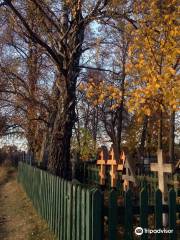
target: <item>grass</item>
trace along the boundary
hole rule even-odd
[[[47,225],[37,214],[30,201],[27,197],[22,188],[16,181],[17,171],[16,169],[8,165],[0,166],[0,239],[9,240],[55,240],[53,233],[49,229]]]

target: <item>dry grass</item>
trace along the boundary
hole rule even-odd
[[[20,185],[17,184],[16,178],[16,174],[17,174],[15,169],[9,166],[0,166],[0,240],[54,240],[55,238],[52,233],[48,229],[46,223],[37,215],[31,203],[22,189]]]

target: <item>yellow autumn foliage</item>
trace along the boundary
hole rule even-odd
[[[89,79],[87,83],[81,83],[79,86],[79,90],[83,92],[85,92],[86,97],[91,104],[95,106],[101,105],[102,104],[107,100],[111,100],[112,102],[111,106],[110,107],[111,110],[115,110],[120,105],[121,99],[121,94],[122,96],[120,89],[115,86],[108,84],[104,81],[100,80],[101,81],[97,81],[96,79]]]
[[[178,1],[174,0],[159,1],[155,0],[148,0],[146,1],[134,0],[134,11],[136,15],[138,29],[133,31],[131,45],[129,49],[129,60],[127,63],[127,72],[132,78],[137,79],[129,84],[130,96],[128,103],[129,109],[132,111],[136,110],[141,111],[148,115],[159,109],[169,108],[177,111],[180,106],[180,80],[178,74],[179,49],[178,42],[179,35],[178,16],[179,7],[178,6]]]

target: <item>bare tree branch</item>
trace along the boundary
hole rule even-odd
[[[10,8],[14,13],[20,20],[25,28],[29,34],[31,36],[29,36],[34,43],[37,43],[45,49],[47,50],[47,51],[57,64],[62,67],[62,58],[54,51],[56,50],[52,50],[52,48],[37,35],[31,28],[19,11],[15,8],[11,2],[12,1],[5,1],[7,2],[7,6],[11,7]]]
[[[106,69],[98,67],[84,66],[81,65],[76,67],[81,68],[93,70],[97,71],[95,70],[99,71],[108,72],[116,75],[120,75],[121,73],[121,71],[117,72],[115,72],[109,69]]]
[[[1,4],[0,2],[0,7],[7,5],[6,4],[6,2],[4,0]]]

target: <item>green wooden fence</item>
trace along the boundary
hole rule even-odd
[[[94,188],[88,189],[84,188],[79,185],[63,180],[44,171],[34,167],[28,165],[23,163],[19,163],[18,176],[18,180],[22,185],[28,196],[31,200],[34,206],[37,211],[47,222],[50,228],[54,233],[57,239],[64,240],[103,240],[102,237],[102,196],[99,190]]]
[[[114,189],[110,191],[101,192],[97,189],[93,187],[85,188],[80,185],[74,184],[59,178],[37,168],[20,163],[19,168],[18,181],[22,184],[24,189],[38,212],[46,221],[59,240],[119,240],[148,239],[149,235],[144,233],[144,234],[137,238],[134,231],[136,227],[141,227],[144,229],[163,229],[162,222],[162,214],[167,212],[169,224],[166,228],[174,230],[172,234],[168,234],[166,239],[174,240],[179,239],[177,230],[178,226],[176,220],[180,211],[180,206],[176,204],[176,193],[172,188],[169,192],[168,201],[168,205],[162,205],[162,195],[159,189],[155,193],[155,205],[148,205],[148,193],[147,188],[143,188],[139,194],[139,205],[134,205],[133,200],[133,194],[131,190],[129,190],[123,194],[123,201],[119,202],[118,192]],[[160,240],[164,239],[164,234],[152,234],[152,237],[156,236],[156,239]]]

